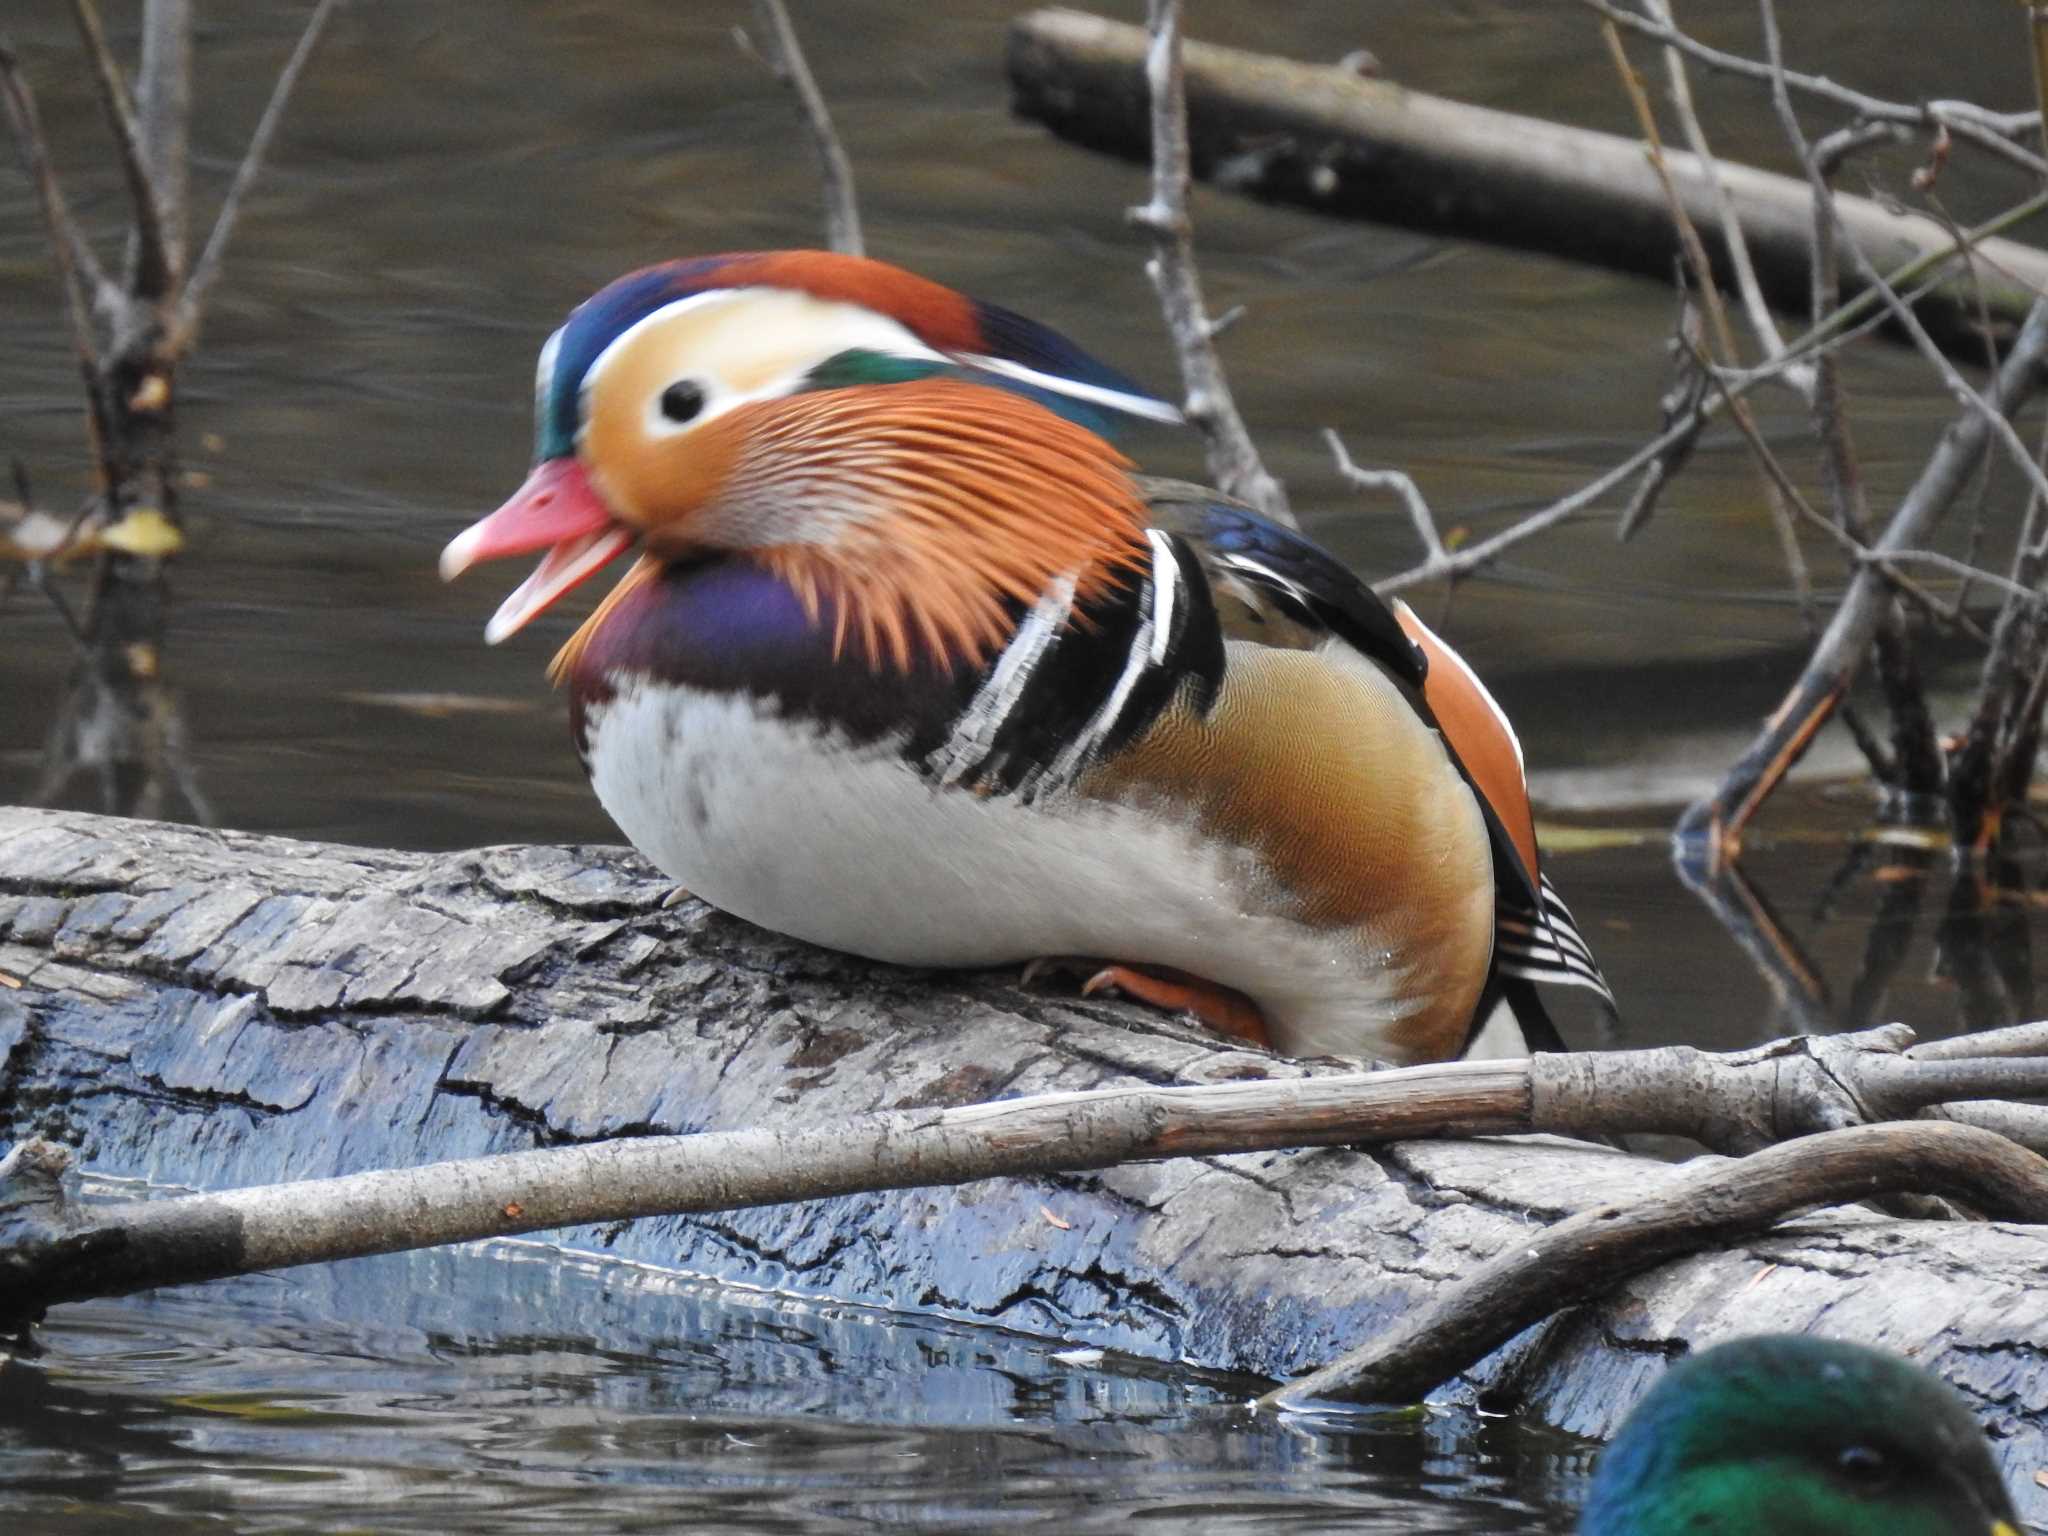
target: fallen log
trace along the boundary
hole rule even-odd
[[[1551,254],[1668,281],[1681,254],[1668,200],[1640,141],[1442,98],[1348,70],[1188,41],[1184,51],[1192,174],[1229,190],[1322,213]],[[1016,19],[1008,37],[1007,66],[1015,111],[1086,147],[1142,163],[1151,156],[1143,29],[1073,10],[1043,8]],[[1750,247],[1763,293],[1774,306],[1802,317],[1808,313],[1814,200],[1806,181],[1721,160],[1722,181]],[[1934,218],[1840,193],[1835,199],[1844,229],[1879,271],[1893,271],[1953,250],[1953,236]],[[1977,278],[2001,345],[2017,331],[2037,293],[2048,286],[2048,251],[1996,237],[1978,242]],[[1916,311],[1943,347],[1975,360],[1983,356],[1976,290],[1959,272],[1926,293]],[[1688,216],[1705,241],[1721,282],[1729,285],[1720,207],[1695,156],[1668,148],[1663,152]],[[1845,298],[1861,291],[1845,271]]]
[[[1266,1058],[1133,1010],[1026,990],[997,975],[926,975],[819,952],[689,903],[664,908],[665,883],[623,850],[532,847],[425,856],[27,810],[0,810],[0,969],[20,985],[0,988],[0,1140],[61,1136],[95,1168],[208,1189],[263,1184],[625,1136],[785,1126],[1033,1093],[1299,1077],[1320,1069]],[[1187,1157],[1080,1174],[886,1191],[564,1232],[566,1244],[755,1285],[994,1323],[1069,1340],[1287,1379],[1400,1325],[1447,1283],[1510,1251],[1538,1227],[1684,1178],[1661,1164],[1582,1144],[1521,1138]],[[1999,1434],[2011,1481],[2047,1506],[2032,1470],[2048,1462],[2048,1302],[2037,1285],[2048,1229],[2008,1224],[1903,1222],[1861,1211],[1830,1211],[1633,1279],[1493,1353],[1444,1390],[1589,1434],[1607,1434],[1674,1349],[1745,1331],[1814,1328],[1907,1349],[1963,1389]]]

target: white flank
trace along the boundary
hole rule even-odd
[[[1253,856],[1149,810],[1052,793],[1035,802],[936,787],[905,762],[892,742],[863,747],[746,699],[622,678],[616,696],[589,711],[591,775],[598,798],[634,844],[678,883],[728,912],[796,937],[885,961],[938,966],[993,965],[1062,954],[1179,967],[1253,995],[1296,1052],[1359,1054],[1414,1007],[1369,934],[1335,935],[1273,913],[1271,878]]]

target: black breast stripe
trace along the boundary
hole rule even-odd
[[[1185,686],[1193,707],[1206,713],[1221,685],[1224,651],[1207,579],[1192,551],[1176,536],[1154,530],[1152,562],[1143,578],[1120,587],[1050,627],[1064,596],[1058,591],[1024,617],[1012,642],[984,673],[982,685],[957,716],[948,739],[924,759],[923,768],[944,784],[967,783],[983,794],[1017,794],[1027,800],[1071,784],[1087,767],[1143,734]]]

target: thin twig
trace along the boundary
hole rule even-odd
[[[209,292],[219,274],[227,245],[235,229],[244,197],[255,180],[299,78],[339,0],[318,0],[292,53],[283,68],[223,200],[207,240],[180,297],[169,350],[174,356],[182,354],[194,342]]]
[[[1728,260],[1751,331],[1765,357],[1777,358],[1786,347],[1761,289],[1742,227],[1697,113],[1682,50],[1668,43],[1664,51],[1669,97],[1688,144],[1704,174],[1718,210]],[[1811,369],[1794,366],[1781,376],[1786,385],[1809,400],[1812,389]],[[1643,0],[1644,8],[1655,19],[1676,32],[1676,24],[1668,0]]]
[[[1759,466],[1793,510],[1810,525],[1834,541],[1854,563],[1876,567],[1905,595],[1944,622],[1969,623],[1968,619],[1954,615],[1927,590],[1894,569],[1896,562],[1926,563],[2007,588],[2013,588],[2032,601],[2036,595],[2003,576],[1930,551],[1904,550],[1880,555],[1847,528],[1822,514],[1805,499],[1750,418],[1731,411],[1730,415]],[[1971,625],[1972,637],[1988,643],[1988,635]],[[1717,388],[1725,388],[1718,372],[1709,370]]]
[[[1713,794],[1687,809],[1675,834],[1687,856],[1703,845],[1710,868],[1735,855],[1742,829],[1755,808],[1799,758],[1841,698],[1869,646],[1890,593],[1884,577],[1867,565],[1858,571],[1796,684]],[[1984,414],[1966,410],[1944,435],[1873,548],[1880,557],[1918,546],[1962,489],[1986,447],[1990,429]],[[1995,411],[2012,411],[2035,391],[2043,355],[2048,352],[2048,299],[2035,303],[1997,375],[1992,403]]]
[[[90,381],[96,375],[98,352],[93,326],[93,307],[119,298],[71,212],[55,175],[34,97],[10,43],[0,37],[0,93],[27,174],[38,195],[39,204],[65,293],[76,351]]]
[[[1187,209],[1190,169],[1179,0],[1148,0],[1149,43],[1145,68],[1151,101],[1152,189],[1148,202],[1129,211],[1129,220],[1152,235],[1155,250],[1146,270],[1157,292],[1180,365],[1185,395],[1184,414],[1203,436],[1209,469],[1218,487],[1278,521],[1295,526],[1283,486],[1265,467],[1236,407],[1213,339],[1219,327],[1206,310],[1194,254],[1192,226]]]
[[[141,127],[124,72],[111,51],[94,0],[73,0],[74,17],[92,65],[100,99],[114,138],[121,168],[128,185],[138,241],[137,292],[148,298],[167,292],[173,263],[167,240],[167,216],[161,190],[151,173]]]
[[[1708,317],[1718,355],[1732,365],[1740,357],[1709,256],[1673,179],[1654,114],[1642,82],[1627,55],[1619,33],[1611,22],[1602,22],[1603,37],[1644,136],[1649,161],[1664,192],[1686,262],[1692,270],[1701,305]],[[1794,589],[1802,618],[1809,630],[1816,628],[1811,579],[1784,497],[1768,475],[1763,486],[1765,503]],[[1750,413],[1746,403],[1731,396],[1727,400],[1731,415],[1741,419]],[[1709,162],[1702,167],[1718,194],[1720,182]],[[1732,216],[1723,220],[1725,229],[1736,230]],[[1789,378],[1793,367],[1789,363],[1782,377]],[[1785,354],[1781,342],[1773,356]]]
[[[1393,493],[1400,499],[1408,512],[1428,559],[1439,560],[1447,558],[1447,552],[1438,532],[1432,512],[1412,478],[1399,470],[1366,470],[1354,464],[1338,433],[1326,427],[1323,434],[1341,477],[1354,487],[1365,491]]]
[[[832,250],[854,255],[865,254],[852,167],[833,126],[827,105],[810,69],[782,0],[753,0],[766,62],[777,77],[792,91],[819,158],[824,194],[828,244]]]
[[[1939,374],[1952,397],[1984,418],[1990,431],[2038,494],[2048,496],[2048,476],[2019,437],[2004,413],[1962,377],[1937,346],[1912,309],[1863,252],[1829,200],[1828,204],[1839,247],[1847,253],[1864,285],[1876,292],[1892,317]],[[1774,68],[1782,61],[1782,51],[1774,0],[1759,0],[1769,57]],[[1800,160],[1810,163],[1812,154],[1794,118],[1786,126]]]
[[[1456,580],[1486,566],[1525,541],[1569,520],[1726,410],[1719,393],[1703,397],[1697,409],[1669,423],[1664,430],[1600,476],[1488,538],[1463,547],[1440,560],[1428,560],[1373,584],[1375,591],[1388,595],[1434,579]],[[1866,290],[1788,344],[1783,355],[1746,370],[1716,371],[1730,393],[1739,396],[1775,377],[1789,363],[1856,338],[1886,319],[1874,292]],[[1958,254],[1953,249],[1932,256],[1914,258],[1889,274],[1892,282],[1918,281],[1925,286],[1939,282],[1939,269]],[[2039,194],[1989,222],[2003,228],[2048,208],[2048,194]],[[1988,231],[1988,225],[1978,225],[1971,233],[1981,239]]]
[[[138,275],[134,286],[139,297],[155,301],[171,299],[185,272],[190,217],[189,196],[190,165],[188,148],[190,125],[193,17],[193,0],[143,0],[141,43],[135,107],[143,159],[154,191],[160,236],[164,284],[153,288]]]
[[[1860,117],[1914,127],[1946,126],[1951,132],[2039,176],[2048,175],[2048,162],[2014,141],[2037,129],[2042,121],[2039,112],[1999,114],[1963,101],[1936,101],[1914,104],[1892,102],[1859,92],[1824,77],[1786,71],[1789,88],[1846,109]],[[1672,26],[1632,12],[1609,0],[1580,0],[1610,22],[1680,51],[1717,71],[1769,85],[1773,74],[1770,64],[1714,49]]]

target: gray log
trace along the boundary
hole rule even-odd
[[[1227,189],[1328,214],[1543,252],[1670,281],[1680,252],[1668,202],[1640,141],[1458,102],[1340,68],[1190,42],[1184,48],[1192,173]],[[1047,9],[1024,14],[1010,28],[1007,63],[1015,110],[1076,143],[1131,160],[1150,159],[1144,30],[1078,11]],[[1807,314],[1813,203],[1805,181],[1722,161],[1723,183],[1747,237],[1765,295],[1787,313]],[[1936,220],[1845,193],[1836,199],[1846,231],[1881,272],[1951,247],[1953,241]],[[2048,251],[1994,238],[1980,244],[1983,296],[2006,341],[2048,281]],[[1952,281],[1923,298],[1917,312],[1944,347],[1981,359],[1974,293],[1967,281]],[[1666,150],[1675,183],[1725,282],[1721,213],[1694,155]]]
[[[1020,989],[1003,977],[928,975],[858,962],[763,933],[692,902],[663,910],[664,882],[619,849],[520,848],[425,856],[39,811],[0,809],[0,970],[23,984],[0,990],[0,1140],[41,1133],[75,1141],[93,1168],[218,1189],[619,1135],[806,1123],[867,1111],[1134,1082],[1185,1083],[1302,1072],[1133,1010]],[[1665,1182],[1663,1165],[1577,1144],[1529,1138],[1179,1159],[1086,1175],[884,1193],[563,1233],[566,1243],[757,1285],[988,1322],[1140,1354],[1288,1378],[1399,1322],[1441,1285],[1557,1218]],[[2007,1224],[1935,1225],[1832,1211],[1732,1250],[1678,1261],[1518,1340],[1449,1387],[1586,1434],[1605,1435],[1678,1347],[1765,1328],[1813,1329],[1907,1349],[1962,1388],[1998,1433],[2012,1482],[2038,1518],[2048,1499],[2031,1474],[2048,1460],[2048,1233]]]

